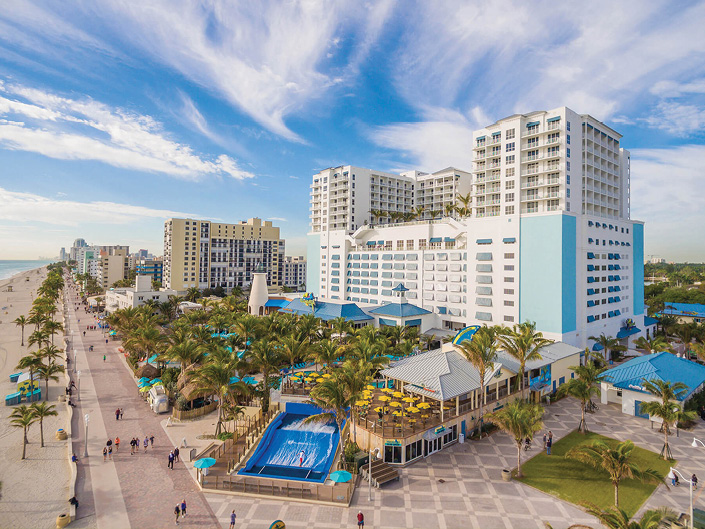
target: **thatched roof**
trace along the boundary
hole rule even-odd
[[[177,388],[180,390],[189,383],[191,378],[195,371],[197,366],[194,363],[185,369],[184,372],[179,375],[177,383]]]
[[[208,392],[198,388],[200,387],[195,383],[188,383],[180,389],[180,392],[187,401],[190,401],[200,397],[207,396]]]
[[[154,366],[148,363],[146,363],[137,370],[135,374],[138,379],[144,377],[150,378],[150,379],[158,377],[161,371]]]

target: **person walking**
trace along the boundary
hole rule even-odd
[[[108,457],[111,461],[112,459],[112,446],[108,446]]]
[[[697,476],[693,473],[691,477],[691,480],[694,491],[697,487],[698,480]]]
[[[357,523],[358,527],[364,527],[364,516],[362,512],[363,511],[359,511],[357,515]]]
[[[120,440],[117,436],[114,443],[116,448],[116,453],[120,451],[119,450]]]
[[[543,447],[544,451],[546,449],[547,441],[547,435],[548,434],[544,433],[543,438]]]
[[[106,360],[106,356],[104,353],[103,358],[104,363]]]
[[[178,447],[175,447],[174,450],[174,456],[175,462],[179,462],[180,460],[180,451]]]
[[[553,434],[551,430],[550,429],[548,433],[548,437],[552,442],[553,436]]]
[[[120,419],[122,420],[123,418],[123,408],[119,408]]]
[[[168,468],[171,468],[173,471],[174,455],[173,451],[171,451],[168,456]]]
[[[150,441],[150,447],[152,447],[153,449],[154,437],[153,435],[150,435],[149,439]]]
[[[144,450],[145,454],[147,452],[148,444],[148,439],[146,435],[145,438],[143,442]]]
[[[552,441],[552,439],[553,438],[549,437],[546,444],[547,455],[551,455]]]
[[[174,514],[175,512],[175,525],[178,525],[179,523],[180,511],[180,504],[176,503],[178,504],[175,507]]]
[[[115,414],[115,419],[118,420],[120,419],[120,409],[118,409],[120,408],[116,409]]]
[[[135,455],[134,454],[136,450],[136,439],[133,437],[130,443],[131,447],[131,455]]]
[[[181,515],[182,517],[186,517],[186,507],[187,507],[185,498],[184,498],[181,503]]]
[[[106,443],[106,446],[109,448],[111,448],[113,443],[112,439],[110,438],[109,437]]]
[[[230,524],[229,529],[234,529],[236,520],[236,515],[235,510],[232,510],[231,514],[230,515]]]
[[[107,459],[107,447],[105,447],[104,446],[103,451],[104,463]]]

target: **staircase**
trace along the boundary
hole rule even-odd
[[[381,460],[374,460],[371,465],[371,479],[369,473],[369,465],[365,465],[360,468],[360,472],[363,479],[371,480],[373,485],[378,488],[382,485],[390,481],[397,480],[399,479],[399,475],[398,470]]]

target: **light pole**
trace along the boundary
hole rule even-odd
[[[373,450],[370,450],[370,454],[368,464],[368,480],[369,484],[368,491],[369,495],[368,499],[371,503],[372,499],[372,478],[371,474],[372,466],[372,460],[373,456],[378,457],[380,452],[378,447]]]
[[[73,372],[74,373],[78,372],[77,371],[76,367],[77,355],[77,348],[75,344],[74,337],[74,332],[72,329],[71,334],[71,344],[73,351],[74,355]]]
[[[705,443],[702,441],[696,438],[693,438],[693,442],[691,444],[692,447],[696,448],[698,447],[698,443],[703,447],[705,447]]]
[[[88,452],[87,448],[88,444],[88,425],[90,421],[90,417],[88,413],[84,414],[85,434],[84,453],[84,457],[88,457]]]
[[[77,375],[78,375],[77,380],[78,378],[77,393],[77,401],[80,402],[81,400],[80,386],[81,382],[80,376],[81,372],[82,371],[78,370]]]
[[[667,476],[667,478],[672,480],[675,479],[677,473],[685,481],[689,484],[690,501],[689,520],[689,528],[693,529],[693,484],[692,480],[688,480],[684,475],[673,467],[672,466]]]

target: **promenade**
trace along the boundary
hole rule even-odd
[[[75,395],[78,439],[79,473],[77,495],[80,505],[76,527],[95,527],[99,529],[160,528],[174,525],[174,506],[185,498],[188,516],[179,520],[182,527],[217,527],[218,523],[210,507],[190,475],[184,463],[176,463],[173,470],[167,467],[167,455],[173,447],[160,424],[164,417],[153,413],[139,395],[132,375],[117,349],[119,343],[110,341],[107,345],[101,330],[86,330],[87,325],[98,325],[92,314],[86,313],[82,305],[76,310],[76,297],[74,289],[71,295],[73,303],[69,303],[69,336],[72,332],[80,379],[81,399],[79,403]],[[108,438],[122,440],[119,452],[114,449],[112,461],[103,462],[102,451]],[[83,418],[86,413],[90,416],[88,431],[88,459],[83,457]],[[141,445],[139,453],[131,456],[129,443],[132,437],[139,437]],[[154,444],[144,452],[143,443],[145,436],[154,436]],[[123,420],[115,420],[115,408],[124,408]],[[87,351],[92,344],[94,351]]]

